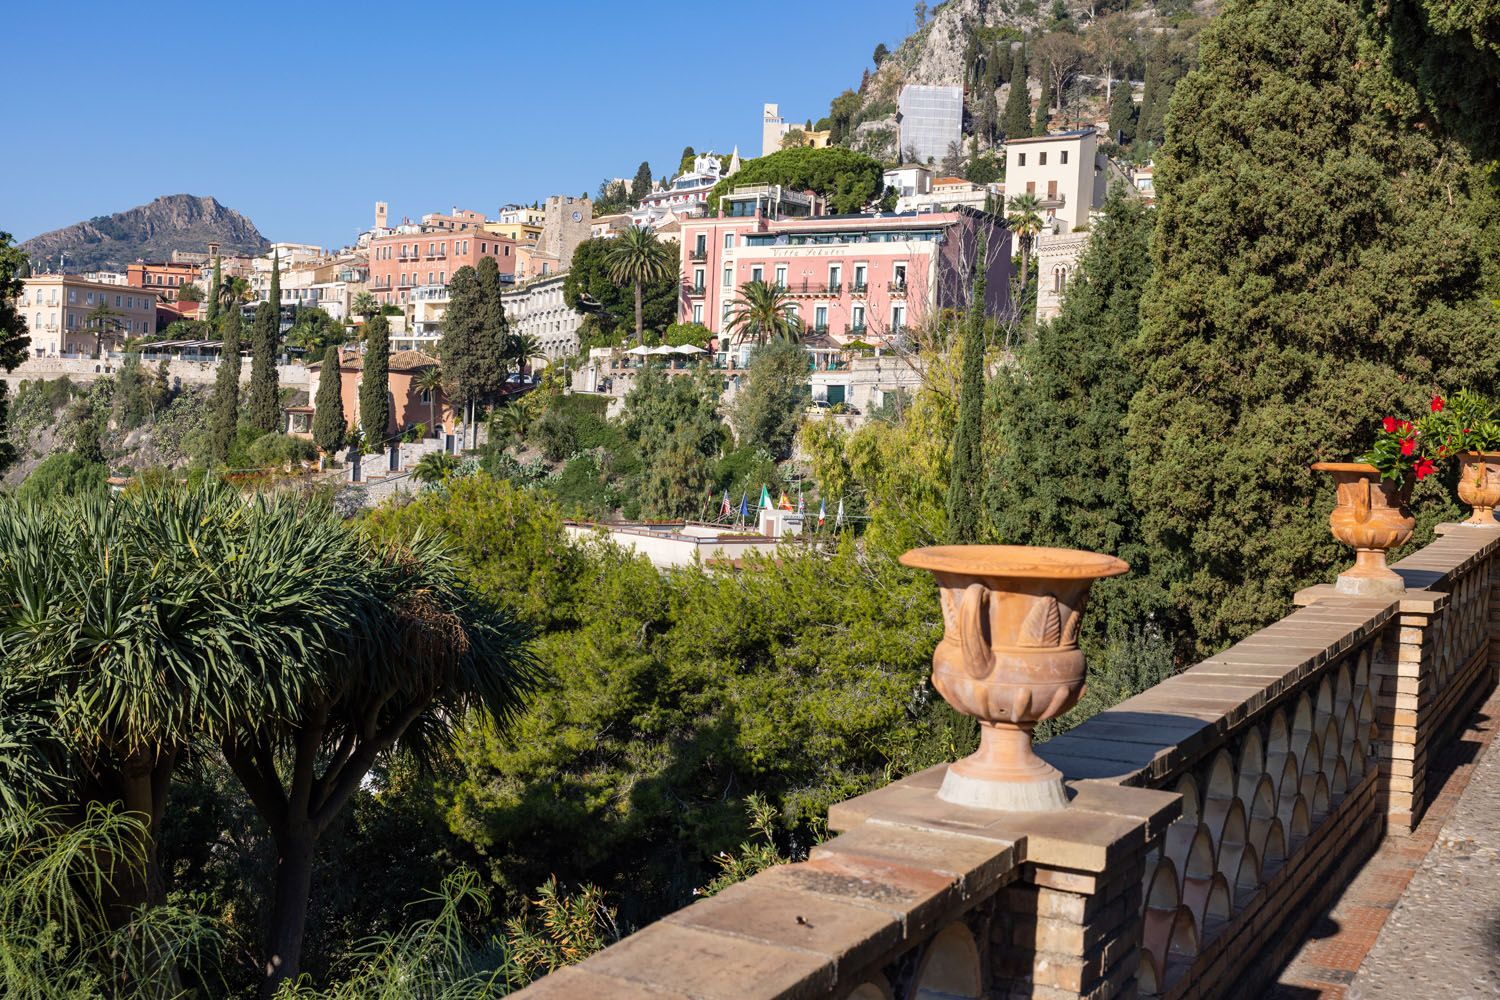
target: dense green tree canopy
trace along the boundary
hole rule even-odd
[[[831,146],[820,149],[806,147],[785,149],[744,163],[740,171],[719,181],[708,194],[709,211],[718,211],[720,197],[738,186],[756,184],[778,184],[798,191],[811,190],[826,198],[831,212],[839,214],[859,212],[871,203],[880,199],[883,188],[883,168],[879,161],[849,149]]]
[[[616,342],[634,329],[634,290],[630,284],[623,284],[612,279],[607,254],[613,239],[596,238],[584,241],[576,248],[571,266],[564,279],[564,300],[569,307],[584,313],[603,341]],[[676,320],[680,296],[680,262],[673,254],[665,275],[642,285],[643,326],[646,331],[661,331]]]
[[[748,375],[735,401],[733,419],[739,445],[762,448],[778,460],[788,458],[808,400],[808,378],[811,358],[802,347],[790,340],[777,339],[755,349],[751,354]]]
[[[21,279],[29,270],[26,255],[18,248],[12,247],[10,233],[0,232],[0,364],[9,372],[25,358],[30,343],[26,323],[17,306],[23,286]],[[0,471],[14,459],[14,448],[6,441],[5,431],[9,391],[8,383],[0,382]]]
[[[1480,265],[1465,151],[1430,127],[1416,93],[1382,66],[1379,42],[1357,8],[1336,0],[1233,1],[1205,32],[1201,66],[1176,87],[1166,145],[1157,161],[1160,202],[1153,253],[1155,267],[1142,301],[1138,361],[1145,378],[1128,414],[1132,496],[1142,511],[1145,540],[1155,553],[1152,570],[1190,620],[1201,650],[1212,650],[1281,614],[1294,587],[1322,577],[1344,557],[1326,530],[1331,488],[1306,470],[1314,459],[1349,459],[1365,451],[1379,413],[1414,411],[1440,386],[1490,384],[1500,366],[1500,313],[1479,298]]]

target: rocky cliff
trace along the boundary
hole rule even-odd
[[[209,197],[180,194],[159,197],[150,203],[110,215],[98,217],[34,237],[21,245],[36,267],[73,272],[98,269],[119,270],[137,260],[167,260],[173,250],[205,252],[210,241],[219,243],[222,253],[260,254],[270,246],[249,219]]]

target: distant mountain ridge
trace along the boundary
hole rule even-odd
[[[167,260],[173,250],[206,252],[209,242],[217,242],[223,254],[260,254],[271,245],[246,216],[224,206],[213,197],[176,194],[159,197],[150,203],[113,214],[92,219],[36,236],[21,245],[36,269],[65,270],[71,272],[94,270],[121,270],[137,260]]]

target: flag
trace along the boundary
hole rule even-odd
[[[787,511],[794,510],[790,499],[783,489],[780,495],[778,505],[779,509]]]
[[[841,525],[845,515],[843,499],[841,497],[837,510],[835,524],[836,529]]]
[[[739,515],[742,522],[748,520],[749,515],[748,496],[747,492],[742,492],[742,499],[739,510]]]
[[[820,497],[820,504],[818,514],[818,526],[823,526],[826,520],[826,504]]]
[[[729,492],[726,488],[724,493],[720,511],[721,516],[727,516],[733,513],[733,508]]]
[[[767,509],[773,506],[767,485],[763,485],[762,493],[760,498],[759,505],[760,509]]]

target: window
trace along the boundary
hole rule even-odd
[[[114,297],[114,303],[115,307],[120,308],[122,305],[122,296],[117,293]]]
[[[732,287],[733,283],[733,267],[725,267],[723,270],[723,287],[728,288]]]
[[[1026,185],[1026,189],[1027,193],[1031,194],[1035,194],[1036,189],[1036,185],[1034,181],[1028,181]]]
[[[706,251],[706,234],[697,234],[695,244],[696,253],[701,257]]]
[[[701,324],[703,321],[704,309],[702,303],[695,303],[692,309],[692,322]]]
[[[778,265],[775,269],[775,283],[778,288],[787,288],[787,279],[788,269],[786,265]]]
[[[856,264],[854,267],[854,286],[856,290],[860,290],[864,289],[867,283],[867,264]]]
[[[787,306],[787,315],[790,321],[794,323],[798,320],[799,312],[799,308],[797,304],[794,303]]]
[[[721,312],[721,326],[727,326],[730,320],[731,304],[727,302],[722,305]]]
[[[481,242],[480,249],[481,254],[488,252],[488,246],[485,242]]]
[[[1059,266],[1053,268],[1053,293],[1060,293],[1064,290],[1066,279],[1066,272],[1063,267]]]
[[[891,324],[893,332],[900,332],[904,327],[905,313],[906,309],[905,305],[899,303],[892,306],[892,319]]]
[[[755,265],[751,269],[751,282],[763,282],[764,276],[763,266]]]
[[[435,272],[430,270],[428,273],[427,284],[433,284],[435,280]]]
[[[820,305],[815,307],[814,318],[814,327],[817,329],[826,329],[827,325],[827,315],[828,311],[827,306]]]
[[[1047,190],[1047,199],[1056,199],[1057,195],[1057,180],[1049,180]]]
[[[829,266],[828,279],[829,289],[836,288],[841,285],[841,279],[842,269],[840,264],[834,264]]]
[[[905,287],[906,283],[906,273],[907,265],[904,263],[896,263],[893,269],[893,284],[899,288]]]
[[[1018,161],[1017,165],[1021,167],[1026,167],[1026,154],[1023,152],[1018,154]]]
[[[696,290],[701,291],[705,285],[705,268],[699,267],[694,269],[694,278],[693,285]]]
[[[439,274],[438,281],[441,284],[446,284],[446,271],[438,271],[438,276]]]
[[[854,330],[862,330],[865,326],[865,307],[862,305],[855,305],[851,312],[852,320],[851,325]]]
[[[419,402],[423,404],[430,404],[432,401],[431,389],[422,389],[419,396]]]
[[[731,232],[724,234],[724,238],[723,245],[724,249],[733,249],[734,245],[734,234]]]
[[[1040,152],[1038,158],[1038,166],[1045,166],[1047,163],[1047,152]]]
[[[1060,151],[1060,163],[1066,165],[1069,161],[1069,154],[1067,150]]]

